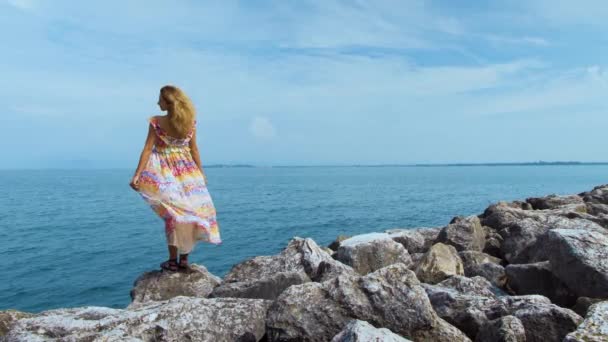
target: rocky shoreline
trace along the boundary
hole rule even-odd
[[[278,255],[253,257],[233,266],[223,279],[211,274],[204,266],[194,265],[191,273],[146,272],[137,279],[131,292],[132,303],[125,309],[90,307],[56,309],[34,314],[10,310],[0,312],[0,341],[331,341],[335,342],[362,341],[608,341],[608,184],[583,193],[566,196],[549,195],[545,197],[493,204],[478,216],[456,217],[444,227],[403,229],[392,229],[349,237],[341,236],[327,247],[318,246],[311,238],[294,237]]]

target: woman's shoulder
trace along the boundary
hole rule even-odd
[[[166,116],[162,115],[153,115],[148,118],[148,122],[155,126],[159,125],[159,121],[160,123],[164,118]]]

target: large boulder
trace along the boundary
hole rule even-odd
[[[391,342],[406,342],[411,341],[400,336],[385,328],[377,328],[367,322],[354,319],[349,322],[341,332],[334,336],[331,342],[364,342],[368,341],[370,342],[374,341]]]
[[[604,301],[592,305],[583,322],[578,326],[577,330],[568,334],[564,340],[564,342],[595,342],[608,341],[608,301]]]
[[[166,300],[177,296],[206,297],[212,292],[213,288],[221,283],[221,278],[212,274],[202,265],[191,264],[191,272],[186,273],[178,272],[171,272],[155,271],[147,272],[138,277],[134,283],[134,286],[130,293],[132,301],[131,306],[138,305],[144,302]]]
[[[214,288],[213,292],[209,296],[210,298],[223,297],[250,298],[256,298],[273,300],[279,296],[283,290],[293,285],[296,285],[312,281],[304,271],[299,272],[279,272],[273,275],[253,281],[242,281],[226,283]]]
[[[464,271],[462,262],[455,247],[441,243],[435,243],[422,257],[418,263],[415,270],[416,274],[421,281],[427,283],[436,283],[454,275],[463,275]]]
[[[522,210],[499,204],[488,207],[482,216],[482,224],[494,229],[502,236],[503,240],[500,247],[502,256],[510,263],[527,263],[541,260],[531,260],[526,257],[530,247],[534,245],[538,237],[542,235],[551,229],[569,229],[590,230],[602,232],[607,230],[600,225],[592,221],[578,217],[578,214],[571,210],[567,209],[541,210]]]
[[[505,269],[507,277],[507,284],[510,290],[519,295],[536,294],[542,295],[549,298],[552,302],[564,307],[569,307],[575,304],[576,300],[576,296],[571,291],[564,283],[551,272],[550,262],[541,262],[526,264],[514,264],[508,265]]]
[[[413,262],[408,252],[401,244],[396,242],[386,233],[370,233],[354,236],[341,242],[336,254],[336,259],[345,264],[350,266],[361,275],[364,275],[389,265],[396,263],[402,263],[408,266]]]
[[[552,304],[548,298],[539,295],[511,296],[504,295],[486,280],[480,277],[470,278],[455,276],[435,285],[423,284],[425,289],[434,308],[438,315],[467,334],[471,339],[475,339],[482,328],[491,321],[507,315],[512,315],[518,318],[525,328],[527,339],[533,341],[538,341],[539,334],[544,334],[552,340],[558,341],[557,337],[563,338],[568,332],[573,331],[581,319],[574,311]]]
[[[459,216],[452,219],[450,223],[440,231],[435,241],[454,246],[457,251],[470,250],[479,251],[483,251],[485,247],[486,237],[486,233],[478,217],[474,216],[464,217]]]
[[[579,206],[584,209],[585,203],[581,197],[577,195],[573,195],[561,196],[554,194],[543,197],[535,197],[527,198],[526,202],[530,203],[535,210],[552,209],[556,209],[561,208],[567,206]]]
[[[284,290],[292,285],[299,284],[312,280],[320,281],[344,272],[355,273],[353,269],[335,260],[311,239],[307,238],[293,237],[288,244],[278,255],[268,256],[256,256],[233,266],[229,272],[224,276],[222,284],[215,288],[210,297],[230,297],[274,299]]]
[[[547,233],[547,243],[544,247],[551,267],[551,272],[565,284],[575,295],[596,298],[608,298],[608,236],[595,231],[564,229],[554,229]]]
[[[286,290],[277,298],[268,311],[266,322],[269,341],[330,341],[352,318],[369,322],[375,326],[389,329],[395,333],[415,341],[469,341],[464,334],[437,316],[430,303],[423,288],[413,272],[405,264],[397,263],[383,268],[363,276],[342,273],[336,277],[321,283],[313,282],[292,286]]]
[[[466,251],[462,251],[458,253],[463,263],[464,269],[464,275],[468,277],[481,276],[488,280],[493,284],[499,287],[503,287],[506,282],[505,268],[501,265],[503,261],[500,259],[482,252],[474,251]]]
[[[580,193],[579,196],[582,197],[585,202],[590,203],[595,203],[604,204],[608,205],[608,184],[597,186],[590,190],[592,191]]]
[[[49,310],[28,318],[24,318],[17,321],[6,336],[7,341],[36,341],[49,340],[72,341],[231,341],[241,340],[246,336],[252,336],[258,341],[265,335],[265,315],[271,301],[257,299],[223,298],[198,298],[179,296],[166,301],[144,303],[132,309],[115,309],[100,307],[89,307]]]
[[[508,315],[489,321],[480,328],[475,340],[475,342],[526,342],[525,328],[520,320],[514,316]]]
[[[410,254],[417,253],[425,253],[433,244],[442,228],[434,227],[432,228],[422,227],[407,229],[398,228],[390,229],[385,231],[393,240],[403,245]]]
[[[478,277],[469,278],[461,276],[454,276],[435,285],[423,284],[429,298],[434,309],[438,315],[467,334],[471,339],[475,338],[480,328],[491,320],[496,319],[508,314],[507,306],[500,300],[492,284],[482,277]]]

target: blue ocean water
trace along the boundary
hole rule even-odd
[[[256,255],[271,255],[279,252],[293,236],[311,237],[321,245],[327,245],[339,234],[358,234],[398,227],[439,226],[446,225],[453,216],[479,214],[490,204],[500,200],[511,200],[550,194],[570,194],[589,190],[596,185],[608,183],[608,165],[563,165],[555,166],[340,167],[240,168],[207,168],[209,188],[216,205],[223,244],[219,246],[200,243],[191,256],[191,262],[203,264],[213,273],[221,277],[236,263]],[[25,171],[0,171],[0,255],[4,264],[0,273],[0,310],[11,309],[34,312],[55,308],[94,305],[121,308],[129,304],[129,292],[135,279],[143,272],[157,268],[167,257],[163,223],[128,185],[133,170],[29,170]]]

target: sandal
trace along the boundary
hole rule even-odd
[[[192,270],[189,265],[187,257],[187,255],[180,255],[180,259],[178,265],[178,266],[180,270],[188,273],[192,271]]]
[[[173,272],[178,271],[178,265],[176,259],[170,259],[160,264],[161,269]]]

